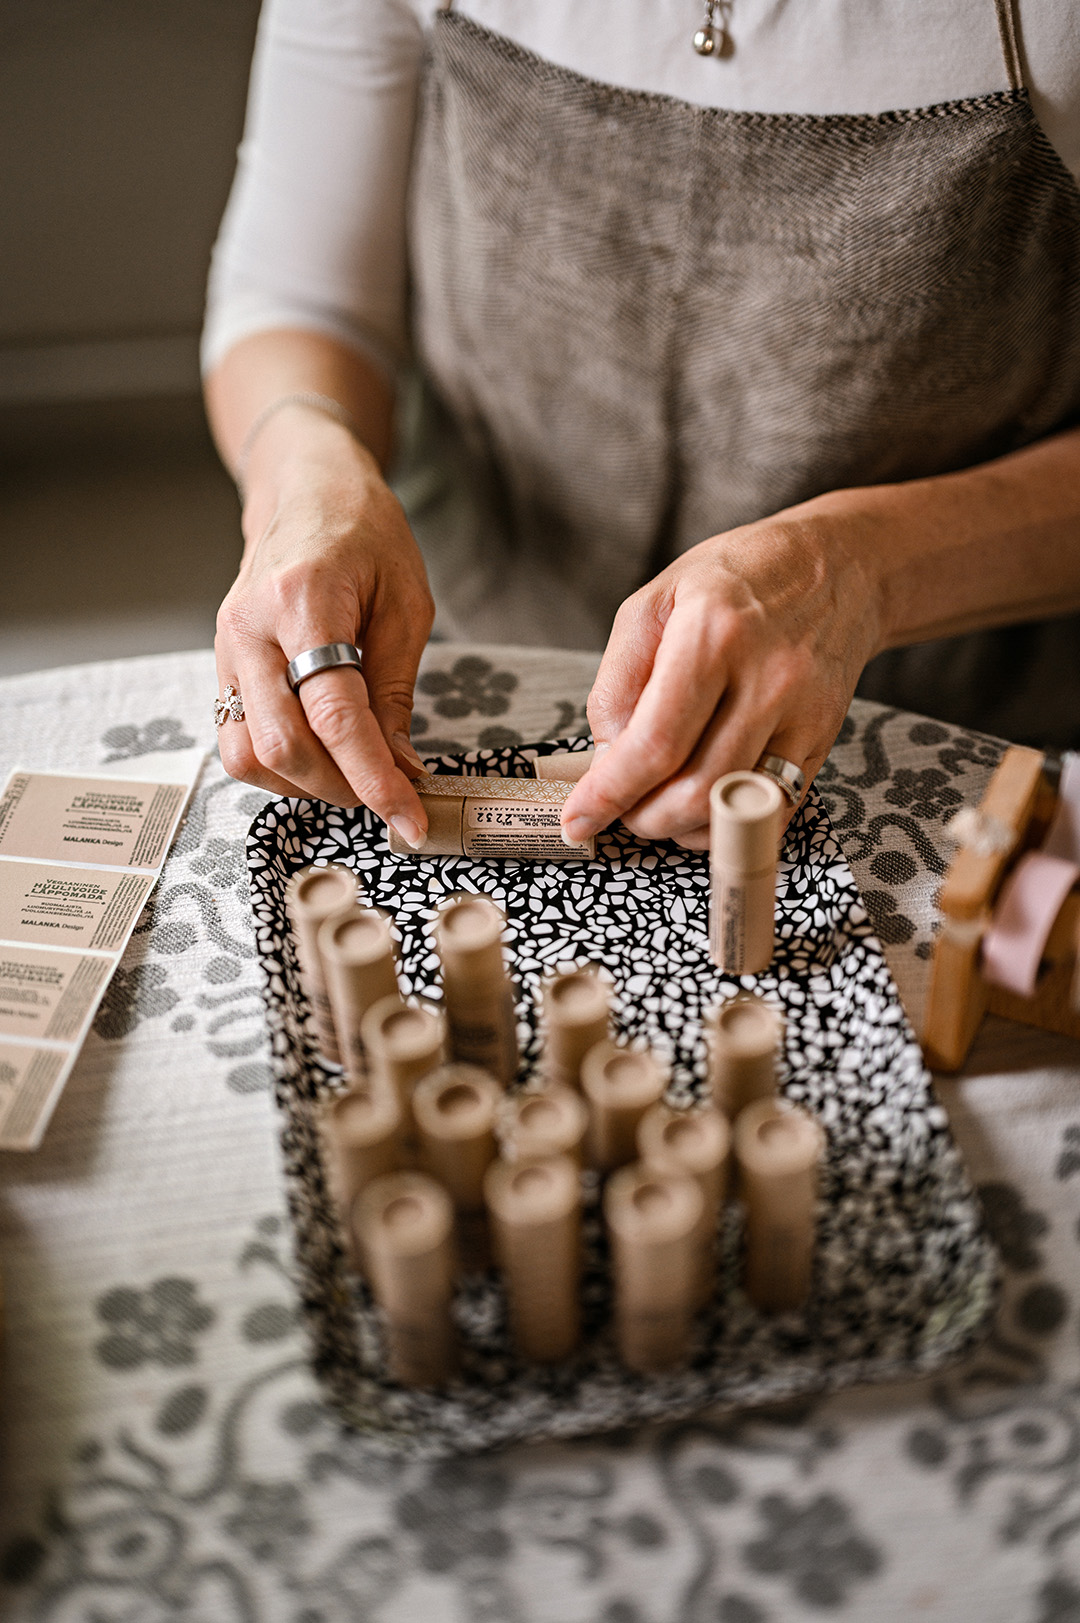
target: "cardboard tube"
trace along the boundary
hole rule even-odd
[[[546,756],[537,756],[533,762],[534,772],[537,779],[574,783],[580,781],[592,764],[595,757],[595,750],[556,752]]]
[[[705,1020],[709,1065],[709,1082],[715,1104],[732,1120],[753,1099],[774,1097],[776,1092],[776,1067],[783,1036],[783,1017],[775,1008],[753,994],[741,994],[709,1010]]]
[[[435,938],[442,963],[449,1050],[455,1060],[483,1067],[505,1085],[516,1077],[519,1061],[513,991],[503,960],[502,939],[506,921],[502,910],[487,897],[465,893],[450,899],[440,908],[435,927]]]
[[[587,1157],[591,1165],[602,1171],[607,1171],[636,1159],[636,1129],[646,1110],[660,1099],[669,1080],[669,1073],[652,1052],[620,1048],[606,1039],[590,1049],[581,1066],[581,1082],[589,1110],[589,1127],[587,1137]]]
[[[386,832],[390,851],[397,856],[466,856],[474,859],[572,861],[595,857],[595,839],[570,844],[563,838],[560,821],[562,807],[572,790],[572,782],[476,775],[463,776],[426,776],[413,782],[429,820],[427,839],[417,852],[407,845],[391,827]]]
[[[552,1085],[536,1092],[521,1093],[506,1101],[498,1130],[502,1156],[507,1162],[518,1163],[566,1155],[580,1166],[584,1139],[588,1124],[588,1112],[582,1097],[576,1090],[561,1085]]]
[[[774,954],[775,883],[785,797],[775,782],[761,774],[749,771],[727,773],[712,786],[710,797],[710,952],[718,967],[732,974],[755,974],[766,970]]]
[[[341,865],[333,864],[324,866],[308,866],[290,877],[285,890],[286,909],[295,937],[301,983],[311,1011],[312,1025],[320,1051],[332,1063],[341,1063],[341,1056],[317,940],[318,929],[326,919],[357,904],[358,892],[356,874]]]
[[[579,1169],[569,1157],[564,1156],[518,1165],[496,1161],[488,1168],[484,1185],[496,1256],[503,1273],[509,1303],[512,1338],[519,1356],[530,1361],[552,1362],[569,1356],[580,1339],[581,1195]]]
[[[450,1312],[455,1268],[452,1203],[447,1193],[433,1180],[415,1172],[399,1172],[376,1179],[363,1190],[354,1209],[358,1242],[374,1295],[383,1313],[387,1368],[390,1378],[408,1386],[432,1387],[444,1384],[454,1374],[457,1363],[457,1339]]]
[[[585,1054],[609,1034],[611,993],[608,983],[594,967],[582,966],[568,972],[553,974],[545,978],[541,992],[544,1033],[542,1069],[549,1082],[580,1088],[581,1064]]]
[[[396,993],[376,1001],[368,1008],[361,1023],[361,1033],[373,1085],[384,1084],[396,1094],[407,1124],[411,1124],[412,1095],[417,1082],[445,1061],[446,1022],[442,1011],[413,1004],[404,1005]]]
[[[446,1187],[456,1207],[466,1212],[484,1209],[483,1177],[496,1152],[495,1127],[503,1095],[491,1076],[474,1066],[449,1063],[430,1073],[418,1083],[413,1094],[413,1110],[424,1168]]]
[[[825,1143],[824,1131],[814,1117],[783,1099],[759,1099],[746,1106],[734,1124],[734,1150],[746,1214],[745,1290],[760,1310],[774,1313],[798,1308],[806,1301],[811,1285],[818,1176]]]
[[[661,1172],[691,1175],[697,1182],[703,1197],[703,1210],[699,1238],[699,1274],[695,1300],[699,1306],[710,1300],[715,1291],[717,1230],[720,1212],[727,1193],[732,1130],[726,1118],[712,1105],[679,1111],[659,1102],[646,1111],[637,1127],[637,1146],[642,1163]]]
[[[684,1362],[690,1350],[698,1272],[699,1235],[704,1202],[698,1183],[689,1175],[662,1173],[637,1163],[617,1170],[606,1184],[603,1206],[611,1240],[615,1289],[615,1331],[620,1358],[631,1369],[643,1373],[666,1370]]]
[[[343,1227],[351,1239],[350,1216],[356,1197],[370,1181],[401,1168],[403,1117],[396,1096],[389,1088],[364,1089],[336,1096],[329,1104],[322,1119],[329,1188],[339,1212]],[[353,1246],[352,1261],[359,1261]]]
[[[330,917],[319,927],[317,942],[346,1075],[359,1083],[367,1076],[367,1062],[362,1034],[362,1018],[372,1004],[388,996],[399,996],[396,974],[394,944],[387,919],[380,911],[357,905],[344,914]]]

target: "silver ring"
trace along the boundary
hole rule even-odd
[[[244,705],[241,694],[233,685],[227,684],[224,690],[224,698],[217,698],[214,702],[214,725],[219,729],[228,720],[239,722],[245,718]]]
[[[764,754],[757,763],[755,770],[772,779],[782,790],[793,807],[798,807],[802,798],[806,780],[803,771],[794,763],[775,754]]]
[[[341,642],[335,642],[302,652],[288,663],[286,671],[287,680],[291,690],[295,693],[303,682],[312,676],[326,670],[349,666],[361,669],[361,652],[355,645]]]

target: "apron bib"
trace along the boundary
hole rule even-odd
[[[710,536],[834,488],[930,476],[976,465],[1080,421],[1080,191],[1035,120],[1008,27],[1001,28],[1010,89],[969,99],[877,115],[778,115],[725,111],[599,83],[550,63],[462,16],[446,10],[436,15],[424,79],[410,198],[413,337],[420,375],[407,407],[406,459],[397,485],[429,564],[443,632],[482,640],[601,647],[620,602],[679,553]],[[962,679],[988,664],[1014,713],[1055,635],[1071,671],[1054,677],[1058,724],[1080,726],[1080,622],[1070,618],[1045,635],[1038,626],[953,640],[969,652],[950,664]],[[920,708],[955,714],[949,658],[931,646],[882,656],[898,703],[907,666],[931,665],[933,684]],[[1027,653],[1027,669],[999,665],[1009,641]]]

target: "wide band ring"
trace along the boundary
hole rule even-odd
[[[349,666],[361,669],[361,652],[355,645],[341,642],[323,645],[303,652],[289,662],[286,669],[286,676],[290,689],[295,693],[306,679],[326,670]]]
[[[764,754],[757,763],[754,769],[772,779],[781,789],[793,807],[799,807],[805,787],[805,776],[802,770],[794,763],[775,754]]]

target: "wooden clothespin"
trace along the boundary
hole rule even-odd
[[[953,820],[952,831],[960,846],[939,894],[943,921],[935,948],[932,982],[922,1041],[926,1060],[935,1069],[953,1071],[962,1065],[986,1011],[1080,1038],[1080,757],[1066,757],[1065,767],[1034,750],[1014,746],[1006,751],[978,808],[966,808]]]

